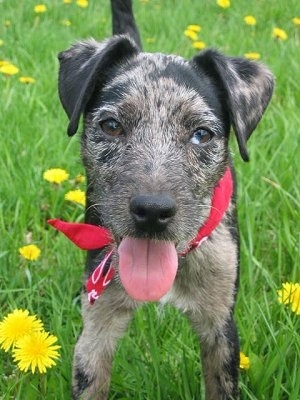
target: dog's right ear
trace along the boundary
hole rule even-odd
[[[61,102],[70,120],[67,131],[69,136],[74,135],[77,131],[81,115],[85,110],[88,103],[92,97],[98,82],[106,76],[109,69],[131,57],[139,52],[137,45],[127,36],[116,36],[101,43],[94,40],[90,40],[83,42],[78,42],[69,49],[58,54],[60,64],[59,75],[59,94]]]

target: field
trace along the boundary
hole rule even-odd
[[[59,102],[57,91],[58,52],[65,49],[77,39],[94,37],[100,40],[111,35],[109,0],[90,0],[87,7],[80,7],[75,0],[67,4],[61,0],[44,0],[45,12],[33,9],[38,3],[32,0],[0,0],[0,233],[0,320],[16,309],[27,310],[42,320],[46,330],[58,338],[60,356],[53,367],[44,374],[19,371],[10,351],[0,350],[0,399],[33,400],[61,400],[70,398],[71,369],[73,346],[81,330],[80,293],[85,255],[47,225],[46,219],[58,217],[70,221],[83,221],[84,206],[63,198],[68,191],[76,189],[84,190],[86,184],[77,177],[84,174],[79,151],[79,133],[70,139],[66,135],[67,118]],[[300,317],[290,304],[280,304],[277,292],[285,282],[300,283],[300,89],[300,20],[299,1],[233,0],[228,8],[219,7],[215,1],[171,0],[135,0],[134,6],[145,50],[179,54],[189,59],[198,51],[192,46],[195,41],[183,34],[189,24],[198,24],[203,28],[197,35],[201,46],[214,47],[228,55],[241,56],[250,52],[270,67],[276,78],[276,89],[271,104],[248,144],[250,163],[241,160],[233,134],[231,144],[238,179],[238,207],[241,235],[241,262],[240,289],[236,310],[242,352],[251,360],[249,368],[241,369],[241,400],[300,400]],[[151,304],[141,308],[136,314],[128,332],[120,343],[114,363],[110,399],[155,400],[188,400],[204,398],[197,340],[185,319],[176,310]],[[52,168],[62,168],[68,172],[69,178],[60,184],[53,184],[43,178],[44,171]],[[42,251],[35,261],[20,255],[19,249],[31,243]],[[255,16],[256,25],[246,24],[244,16]],[[15,66],[18,70],[3,68],[6,64]],[[282,29],[274,37],[274,28]]]

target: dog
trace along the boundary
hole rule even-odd
[[[213,49],[202,51],[189,61],[179,56],[143,52],[130,0],[111,0],[113,27],[113,36],[101,42],[92,39],[78,42],[59,54],[59,97],[69,119],[68,134],[75,135],[83,115],[83,131],[81,139],[81,151],[87,177],[87,203],[85,215],[86,224],[107,229],[110,236],[109,242],[88,251],[85,280],[95,279],[95,271],[104,277],[103,288],[89,297],[84,289],[82,298],[83,330],[75,347],[72,390],[74,399],[107,399],[110,385],[112,360],[118,340],[124,333],[136,308],[145,302],[154,301],[172,304],[186,315],[199,337],[207,400],[238,399],[239,341],[233,314],[238,286],[239,264],[239,236],[236,209],[236,189],[233,166],[228,145],[230,129],[233,128],[243,160],[248,161],[247,141],[259,122],[272,96],[274,81],[272,73],[262,64],[237,57],[228,57]],[[108,279],[108,273],[113,266],[114,276]]]

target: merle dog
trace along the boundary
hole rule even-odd
[[[77,131],[81,114],[84,120],[84,128],[81,141],[83,159],[87,176],[87,195],[86,224],[106,227],[111,237],[110,242],[88,252],[86,274],[87,280],[100,263],[105,280],[105,291],[89,297],[83,292],[82,305],[84,327],[75,349],[73,372],[73,399],[106,399],[109,391],[112,359],[118,339],[123,335],[135,309],[148,300],[172,304],[186,314],[199,337],[207,400],[238,399],[239,342],[233,313],[238,284],[239,246],[232,164],[228,146],[230,127],[234,131],[242,158],[248,160],[246,142],[258,123],[272,95],[273,75],[262,64],[235,57],[227,57],[214,50],[205,50],[188,61],[178,56],[142,52],[140,38],[132,12],[131,0],[111,0],[114,37],[100,42],[89,40],[79,42],[60,54],[59,89],[60,99],[69,118],[68,134],[73,135]],[[112,265],[115,272],[113,280],[106,277]]]

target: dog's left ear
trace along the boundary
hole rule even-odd
[[[76,133],[81,115],[85,110],[95,91],[98,83],[106,78],[111,68],[125,61],[139,52],[139,47],[127,36],[126,35],[115,36],[101,43],[94,40],[90,40],[77,43],[67,50],[59,53],[58,57],[60,62],[59,77],[59,84],[58,84],[60,100],[69,118],[68,135],[71,136]]]
[[[239,147],[240,153],[244,161],[249,160],[246,144],[248,139],[260,120],[271,98],[274,85],[274,78],[270,71],[262,64],[241,58],[235,58],[227,57],[214,50],[207,50],[194,57],[192,63],[203,71],[214,80],[223,93],[230,117],[230,120],[236,135]]]

